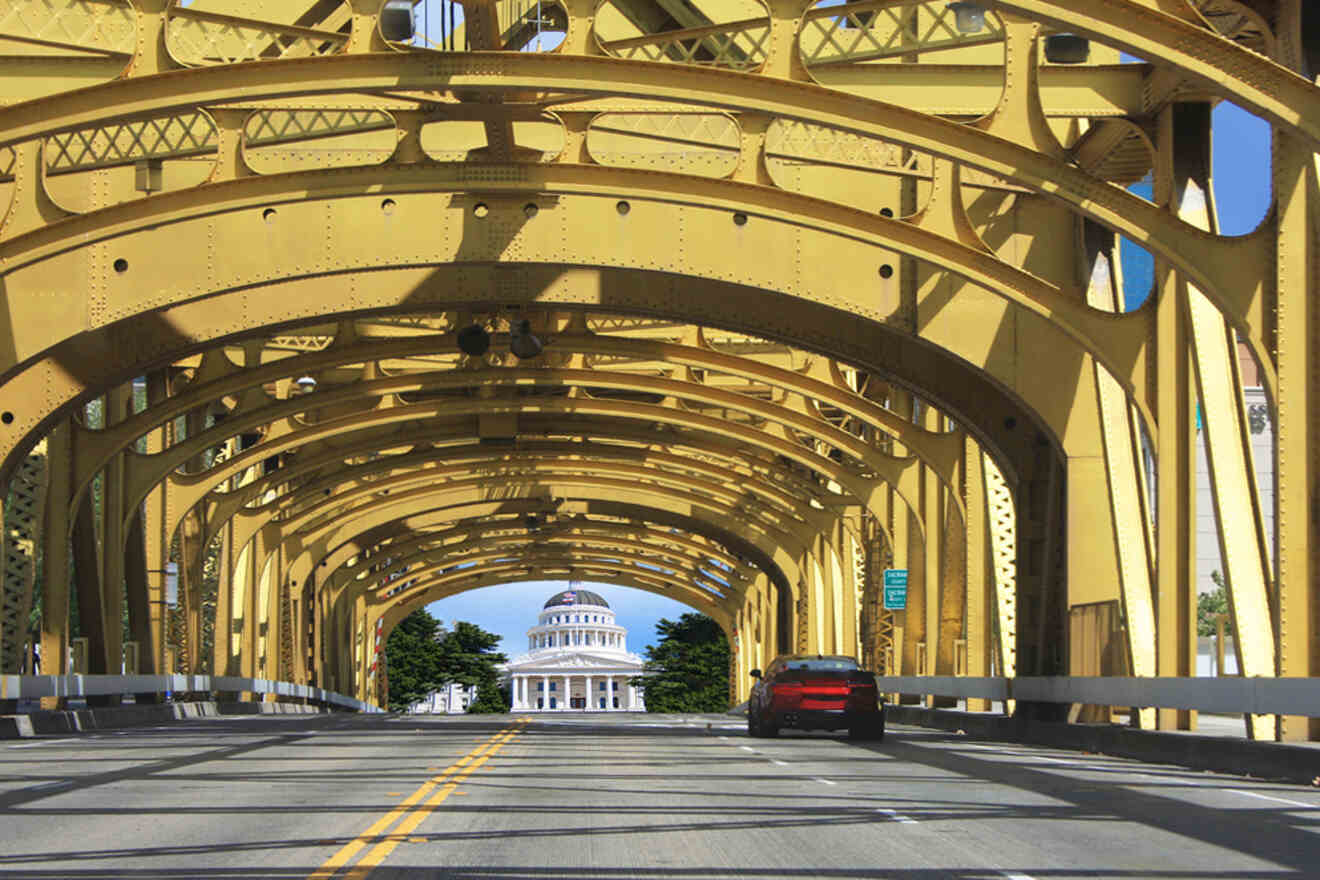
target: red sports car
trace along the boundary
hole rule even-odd
[[[763,672],[756,668],[750,675],[758,680],[752,691],[748,705],[748,733],[754,737],[774,737],[782,728],[838,730],[846,728],[853,739],[883,740],[885,727],[884,705],[879,700],[874,675],[860,669],[855,659],[842,656],[820,655],[790,655],[777,658]]]

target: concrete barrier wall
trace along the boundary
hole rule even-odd
[[[1267,742],[1184,733],[1147,731],[1110,725],[1086,725],[1030,721],[1001,715],[896,705],[889,705],[885,712],[892,722],[949,731],[975,739],[1037,745],[1130,758],[1144,762],[1169,764],[1205,771],[1280,780],[1309,785],[1320,775],[1320,752],[1314,746]]]
[[[0,739],[11,739],[35,736],[161,725],[193,719],[235,715],[306,714],[323,714],[333,711],[326,707],[289,703],[199,701],[121,706],[59,711],[39,711],[20,715],[0,716]]]
[[[960,698],[981,698],[999,701],[1009,699],[1033,702],[1074,703],[1151,708],[1183,709],[1225,714],[1275,714],[1320,717],[1320,678],[1251,678],[1227,676],[1211,678],[1049,677],[983,678],[940,676],[876,676],[877,686],[882,693],[898,693]]]
[[[332,691],[294,683],[227,676],[145,675],[2,675],[0,679],[0,700],[13,700],[49,697],[76,698],[153,693],[251,693],[306,700],[353,711],[374,713],[382,711],[379,707]]]

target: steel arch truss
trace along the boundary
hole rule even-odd
[[[1316,280],[1320,57],[1302,0],[986,0],[979,28],[936,0],[742,4],[702,0],[671,14],[649,0],[565,1],[547,18],[564,45],[534,52],[528,22],[491,3],[433,49],[387,39],[377,0],[288,4],[260,20],[219,0],[16,0],[0,18],[0,33],[15,50],[12,101],[0,110],[0,480],[6,484],[0,657],[11,672],[34,640],[63,669],[74,582],[90,672],[119,667],[125,603],[139,666],[313,679],[375,698],[369,642],[422,600],[531,575],[598,576],[683,598],[718,618],[735,645],[731,697],[746,693],[748,668],[787,648],[852,652],[891,674],[1193,674],[1199,430],[1242,664],[1247,675],[1320,675],[1320,546]],[[1209,164],[1210,106],[1227,99],[1274,125],[1274,210],[1250,236],[1219,234]],[[915,589],[902,616],[880,608],[877,577],[887,567],[908,569]],[[1127,308],[1131,244],[1154,261],[1149,303]],[[1253,736],[1316,738],[1314,720],[1252,718]],[[1273,443],[1262,445],[1242,391],[1248,372],[1263,390]],[[1067,64],[1044,42],[1060,32],[1090,39],[1086,63]],[[491,337],[489,353],[462,355],[456,332],[476,323]],[[545,351],[520,360],[508,351],[524,320]],[[1187,713],[1140,711],[1142,726],[1189,727]],[[182,603],[166,611],[164,570],[179,564]],[[1101,657],[1079,647],[1116,638],[1124,650]],[[1261,457],[1275,474],[1273,499],[1257,485]]]

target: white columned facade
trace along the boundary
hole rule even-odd
[[[585,589],[572,589],[552,596],[539,612],[536,625],[527,631],[529,650],[527,654],[514,658],[502,667],[502,677],[512,688],[512,708],[519,711],[594,712],[638,711],[644,709],[639,691],[630,684],[632,678],[643,672],[643,659],[627,651],[626,630],[616,623],[615,614],[603,596]],[[574,684],[580,680],[583,687],[583,702],[574,707]],[[540,689],[535,691],[532,684],[537,682]]]

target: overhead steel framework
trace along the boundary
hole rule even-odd
[[[746,697],[750,670],[786,649],[852,654],[888,676],[1194,675],[1197,431],[1204,434],[1223,569],[1246,676],[1320,676],[1320,162],[1320,13],[1302,0],[864,0],[836,4],[783,0],[389,0],[11,0],[0,8],[0,480],[5,493],[0,673],[29,669],[37,645],[43,673],[175,672],[289,681],[379,700],[378,642],[414,607],[465,590],[535,578],[592,580],[656,591],[715,617],[733,639],[730,699]],[[1226,100],[1272,125],[1274,209],[1251,235],[1220,234],[1210,169],[1211,108]],[[1260,501],[1240,366],[1255,361],[1275,431],[1273,511]],[[1248,718],[1254,737],[1320,740],[1318,722],[1301,714]],[[1155,265],[1148,300],[1134,302],[1122,259],[1144,249]],[[1134,706],[1134,723],[1163,730],[1194,727],[1194,712]],[[884,568],[909,570],[907,610],[880,607]],[[179,600],[167,602],[166,580],[177,566]]]

